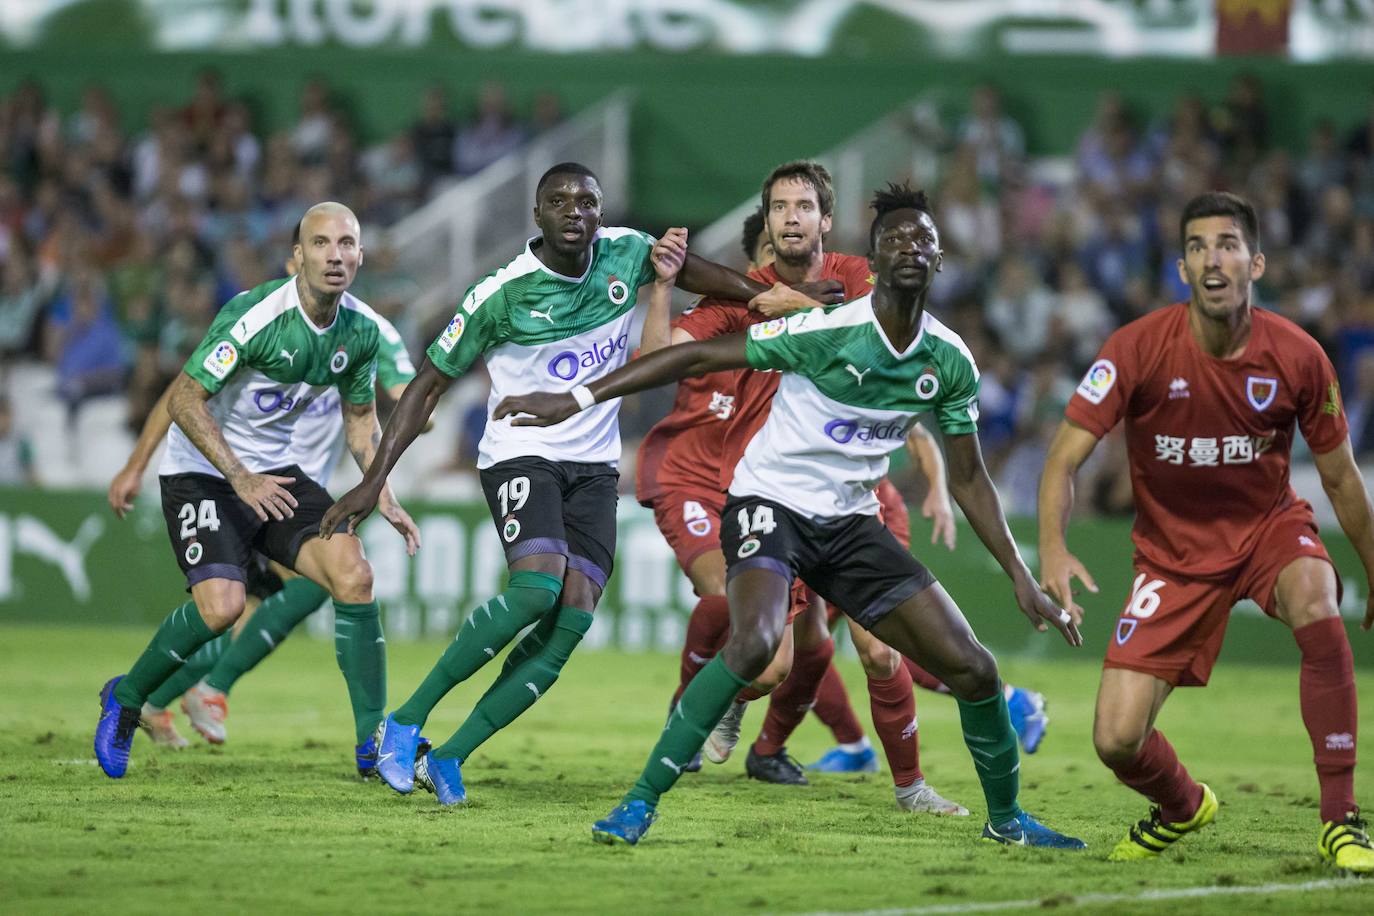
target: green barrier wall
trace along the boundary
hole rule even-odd
[[[0,488],[0,623],[41,622],[102,623],[151,626],[183,599],[183,581],[171,553],[159,506],[150,500],[141,501],[130,518],[116,521],[99,493],[41,492]],[[450,637],[471,607],[500,589],[505,570],[498,541],[483,504],[442,505],[421,503],[408,505],[421,529],[425,545],[415,559],[406,558],[401,540],[383,520],[369,519],[362,532],[391,639]],[[997,652],[1058,658],[1101,658],[1131,583],[1129,525],[1121,521],[1083,521],[1072,532],[1072,545],[1102,587],[1100,596],[1084,596],[1090,616],[1084,629],[1087,646],[1074,653],[1055,634],[1035,634],[1013,605],[1009,584],[966,527],[960,529],[960,547],[954,554],[922,546],[918,520],[918,551],[962,607],[981,639]],[[621,500],[618,561],[589,641],[636,650],[677,651],[693,596],[647,510],[628,500]],[[1250,605],[1234,610],[1223,660],[1294,663],[1298,656],[1290,634]],[[1346,616],[1358,666],[1374,669],[1374,636],[1354,626],[1363,613],[1365,585],[1351,547],[1338,532],[1326,532],[1326,541],[1344,575]],[[1022,519],[1013,526],[1029,558],[1034,559],[1034,522]],[[316,632],[329,632],[327,611],[311,619]]]
[[[211,65],[223,73],[228,93],[253,98],[262,129],[275,130],[293,122],[301,85],[312,75],[322,75],[333,85],[365,135],[375,138],[400,130],[414,121],[422,88],[436,81],[449,86],[456,100],[470,100],[483,79],[504,81],[521,109],[537,92],[554,88],[573,111],[627,86],[637,93],[632,132],[632,214],[649,228],[706,224],[755,191],[763,176],[780,161],[822,152],[915,97],[934,93],[952,113],[964,109],[972,86],[989,80],[1004,88],[1007,108],[1025,125],[1031,150],[1038,154],[1067,154],[1091,120],[1099,93],[1115,88],[1145,115],[1162,115],[1181,92],[1196,91],[1212,104],[1223,99],[1230,77],[1243,69],[1257,73],[1266,84],[1274,141],[1300,151],[1311,126],[1322,117],[1351,126],[1367,114],[1374,78],[1374,65],[1355,63],[1295,65],[1277,61],[1105,60],[1098,58],[1009,58],[986,56],[955,62],[891,49],[879,56],[813,59],[648,53],[560,55],[434,49],[352,51],[297,48],[247,54],[164,54],[88,41],[78,48],[54,43],[43,50],[0,51],[0,93],[27,76],[37,77],[64,111],[75,111],[83,86],[99,82],[116,97],[130,129],[142,129],[150,106],[186,104],[198,69]]]

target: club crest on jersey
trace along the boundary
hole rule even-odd
[[[915,384],[915,389],[917,396],[924,400],[931,400],[939,391],[939,380],[933,369],[928,368],[921,373]]]
[[[1246,391],[1248,402],[1258,411],[1263,411],[1272,404],[1276,396],[1278,388],[1278,382],[1275,378],[1247,376]]]
[[[754,536],[743,542],[738,549],[737,554],[738,558],[745,559],[758,552],[761,546],[760,540]]]
[[[1112,388],[1118,376],[1117,370],[1113,362],[1107,359],[1099,359],[1091,366],[1083,379],[1077,387],[1077,393],[1093,404],[1100,404]]]
[[[1118,645],[1123,645],[1130,639],[1139,623],[1139,620],[1128,617],[1121,617],[1118,621],[1115,633],[1115,639]]]
[[[200,561],[203,555],[203,548],[201,544],[197,542],[193,542],[187,548],[185,552],[185,559],[188,565],[194,566]]]
[[[750,329],[750,336],[756,340],[767,340],[778,336],[787,330],[787,318],[777,318],[769,321],[753,325]]]
[[[502,530],[502,534],[503,540],[507,543],[512,542],[519,534],[521,530],[521,525],[519,521],[513,517],[507,519],[504,524]]]
[[[228,341],[222,341],[208,354],[203,363],[203,368],[217,379],[221,380],[225,379],[237,363],[238,353],[233,344]]]
[[[441,350],[450,354],[463,334],[465,326],[465,321],[462,313],[457,313],[453,317],[439,337],[437,342]]]
[[[341,345],[335,352],[330,361],[330,368],[333,373],[340,373],[347,367],[349,360],[345,347]]]
[[[614,275],[610,275],[607,290],[608,298],[617,306],[625,304],[629,296],[629,287],[625,282],[619,279]]]

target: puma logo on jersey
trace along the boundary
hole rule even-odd
[[[537,318],[545,320],[552,324],[554,323],[553,319],[551,315],[552,307],[551,307],[546,311],[540,311],[531,307],[530,312],[530,318]]]
[[[294,357],[299,352],[299,348],[290,352],[283,348],[280,355],[289,362],[288,363],[294,367]]]
[[[852,364],[846,364],[846,370],[855,377],[858,385],[861,386],[865,375],[871,371],[871,367],[860,371]]]

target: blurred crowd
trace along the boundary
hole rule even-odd
[[[298,115],[291,127],[271,134],[257,128],[251,101],[229,96],[215,70],[201,72],[185,105],[151,110],[138,130],[125,130],[128,119],[102,85],[87,88],[76,111],[60,111],[48,101],[40,84],[28,80],[0,100],[0,365],[17,358],[40,358],[55,367],[57,392],[72,418],[88,398],[112,394],[128,396],[130,428],[136,429],[201,337],[219,306],[237,292],[281,275],[296,222],[310,204],[327,199],[347,201],[366,226],[391,224],[451,182],[479,171],[564,118],[558,98],[549,92],[534,98],[528,117],[517,113],[499,83],[483,85],[472,100],[458,103],[439,85],[423,92],[411,127],[368,147],[350,113],[323,79],[312,79],[300,90]],[[395,315],[414,294],[413,285],[396,273],[391,252],[372,245],[354,291],[384,313]]]
[[[1049,438],[1079,377],[1114,327],[1187,293],[1177,274],[1179,211],[1189,197],[1214,187],[1236,190],[1257,203],[1268,270],[1259,287],[1260,303],[1297,321],[1322,343],[1340,371],[1355,447],[1362,458],[1374,458],[1374,103],[1357,123],[1317,122],[1300,150],[1273,143],[1275,117],[1260,80],[1240,75],[1218,99],[1185,94],[1157,121],[1144,118],[1116,93],[1105,93],[1068,166],[1045,170],[1027,157],[1024,126],[1008,113],[996,86],[975,89],[964,112],[922,127],[942,162],[933,195],[946,264],[933,292],[940,315],[967,339],[983,371],[981,435],[985,451],[1013,511],[1033,511],[1035,484]],[[183,106],[153,110],[133,132],[102,86],[90,87],[76,111],[57,111],[37,83],[26,82],[0,101],[0,358],[46,359],[54,367],[58,394],[73,413],[91,396],[124,394],[135,429],[206,328],[217,307],[234,293],[280,274],[294,224],[308,204],[325,198],[347,201],[367,225],[392,223],[457,178],[477,172],[564,118],[556,95],[545,93],[518,115],[499,85],[489,83],[464,105],[436,86],[422,94],[412,127],[375,145],[363,146],[358,127],[322,79],[304,85],[294,126],[270,135],[256,128],[251,101],[228,96],[216,72],[206,71]],[[386,251],[371,247],[355,291],[381,311],[396,317],[415,289]],[[1130,511],[1117,442],[1107,448],[1083,492],[1100,511]],[[451,467],[468,466],[481,430],[481,393],[460,411]],[[625,417],[629,443],[657,417],[653,410],[630,410]]]

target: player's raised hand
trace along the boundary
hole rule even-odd
[[[1083,619],[1084,609],[1073,600],[1072,579],[1077,578],[1092,593],[1096,594],[1099,590],[1093,578],[1076,556],[1063,549],[1052,550],[1042,546],[1040,557],[1041,563],[1040,585],[1043,589],[1078,621]]]
[[[841,281],[830,279],[815,280],[797,284],[792,288],[811,299],[824,305],[838,304],[844,301],[844,287]],[[813,302],[809,307],[815,307]]]
[[[562,422],[579,411],[575,398],[569,393],[535,392],[528,394],[504,397],[492,413],[493,420],[512,416],[511,426],[550,426]]]
[[[943,541],[948,550],[955,550],[957,530],[952,508],[948,495],[932,489],[927,493],[921,507],[921,513],[924,518],[932,519],[932,531],[930,544],[935,545]]]
[[[405,541],[407,554],[413,557],[421,545],[421,537],[417,525],[409,514],[396,500],[388,489],[383,493],[378,505],[378,509],[382,516],[401,534]]]
[[[685,262],[688,250],[688,229],[679,227],[669,229],[655,244],[651,253],[651,258],[658,280],[665,282],[673,281]]]
[[[755,296],[747,305],[750,309],[771,318],[778,317],[802,310],[815,308],[819,302],[800,291],[778,281],[770,290]]]
[[[295,478],[266,474],[244,473],[230,482],[240,499],[252,509],[261,521],[266,522],[270,519],[278,521],[293,517],[297,501],[284,487],[295,482]]]
[[[121,519],[133,508],[133,502],[141,490],[141,480],[142,474],[137,470],[126,465],[114,478],[109,488],[107,495],[108,501],[117,517]]]
[[[1081,616],[1058,606],[1052,597],[1036,584],[1033,580],[1026,579],[1016,584],[1015,593],[1017,602],[1020,609],[1040,632],[1045,632],[1048,624],[1054,626],[1071,646],[1081,646],[1083,642],[1078,626]]]
[[[380,495],[361,482],[333,504],[323,517],[320,526],[320,537],[325,540],[329,539],[341,523],[346,523],[345,534],[355,534],[357,526],[377,507]]]

